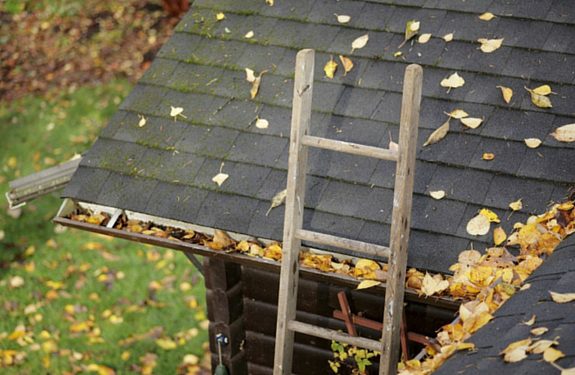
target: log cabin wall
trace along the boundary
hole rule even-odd
[[[208,315],[210,322],[210,345],[213,369],[218,363],[216,334],[223,333],[229,338],[230,342],[223,350],[223,361],[232,375],[243,374],[258,375],[271,374],[273,366],[279,274],[275,272],[213,259],[206,258],[204,262],[206,280]],[[347,290],[352,312],[376,321],[381,321],[384,295],[379,291],[372,290],[357,291],[344,286],[300,278],[297,319],[304,322],[345,331],[345,323],[332,317],[333,309],[339,309],[337,293],[343,290]],[[297,374],[331,374],[328,362],[333,357],[329,341],[296,333],[293,370]],[[455,311],[421,303],[409,302],[406,306],[408,330],[426,335],[435,336],[435,330],[453,319]],[[361,336],[376,339],[382,334],[373,330],[356,327]],[[377,373],[377,362],[370,367],[373,373]],[[418,346],[412,346],[412,355],[417,354]]]

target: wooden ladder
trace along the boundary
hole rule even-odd
[[[412,202],[416,147],[421,95],[422,69],[419,65],[412,64],[407,67],[404,80],[398,151],[317,137],[308,135],[310,125],[315,51],[306,48],[298,52],[296,59],[286,201],[283,240],[283,256],[281,265],[274,364],[274,375],[291,374],[295,332],[342,342],[380,352],[380,374],[395,374],[399,357],[399,341],[400,323],[402,315],[406,266]],[[305,182],[309,147],[313,147],[397,162],[390,240],[390,247],[382,246],[311,231],[303,229]],[[384,257],[388,259],[388,267],[382,335],[381,341],[363,338],[305,323],[296,320],[297,291],[299,272],[299,254],[302,241],[346,249],[364,254],[367,258]]]

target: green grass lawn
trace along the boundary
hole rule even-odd
[[[5,200],[0,204],[0,361],[0,374],[114,373],[146,373],[175,374],[185,359],[191,374],[204,355],[204,343],[207,339],[203,280],[183,255],[179,253],[74,230],[58,230],[50,221],[61,203],[58,194],[38,199],[23,207],[19,218],[10,217]],[[8,188],[8,181],[68,160],[75,154],[87,150],[131,87],[124,81],[113,81],[105,85],[81,88],[69,93],[25,98],[16,102],[0,104],[0,190],[3,194]]]

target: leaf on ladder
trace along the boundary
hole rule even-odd
[[[272,199],[271,204],[267,212],[266,213],[266,217],[270,213],[272,209],[277,207],[283,204],[285,201],[287,194],[287,189],[284,189],[275,195]]]

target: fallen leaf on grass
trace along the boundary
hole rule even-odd
[[[423,33],[425,34],[421,34],[418,39],[418,43],[423,44],[428,43],[432,35],[431,33]]]
[[[497,39],[491,39],[481,38],[477,41],[482,44],[480,48],[482,52],[487,53],[491,53],[500,48],[504,39],[505,38]]]
[[[536,138],[527,138],[523,140],[527,146],[528,147],[533,149],[536,148],[540,146],[542,142],[540,139]]]
[[[344,76],[350,71],[353,69],[354,65],[351,59],[341,55],[339,55],[339,58],[341,62],[344,69]]]
[[[505,231],[500,227],[495,228],[495,229],[493,233],[494,243],[497,247],[498,246],[504,242],[507,238]]]
[[[272,209],[277,207],[284,203],[287,195],[287,189],[284,189],[276,194],[272,199],[271,204],[267,212],[266,213],[266,217],[270,213]]]
[[[343,15],[333,14],[336,16],[338,23],[342,24],[346,24],[346,23],[350,22],[351,18],[349,15]]]
[[[381,284],[381,282],[376,280],[362,280],[358,285],[356,289],[365,289],[373,287]]]
[[[156,340],[156,344],[161,348],[165,350],[172,350],[176,348],[177,346],[176,342],[168,338],[162,338]]]
[[[486,13],[481,14],[478,18],[484,21],[489,21],[496,17],[496,16],[489,12],[484,12]]]
[[[9,286],[12,288],[18,288],[23,286],[24,284],[24,279],[20,276],[14,276],[9,279]]]
[[[574,301],[575,301],[575,293],[561,293],[550,291],[549,292],[551,295],[553,301],[557,303],[568,303]]]
[[[551,135],[552,136],[558,141],[563,142],[574,142],[575,140],[575,123],[572,124],[564,125],[556,129],[555,130]]]
[[[539,336],[547,332],[548,330],[548,328],[544,327],[539,327],[531,330],[530,333],[535,336]]]
[[[367,34],[365,34],[355,39],[352,43],[352,48],[351,52],[353,53],[356,49],[360,49],[366,46],[367,43],[369,39],[369,35]]]
[[[453,40],[454,34],[455,33],[449,33],[447,34],[442,37],[445,42],[451,42]]]
[[[334,61],[332,56],[330,59],[324,66],[324,71],[327,78],[333,79],[338,66],[337,62]]]
[[[267,129],[269,125],[269,124],[268,120],[260,118],[257,118],[255,125],[257,128],[262,129]]]
[[[451,75],[447,78],[443,79],[439,84],[443,87],[448,88],[448,91],[453,88],[457,88],[462,86],[465,84],[465,80],[456,72]]]
[[[429,273],[426,273],[423,280],[421,290],[425,296],[431,296],[435,294],[438,294],[445,290],[449,287],[449,280],[444,280],[441,274],[437,274],[432,277]]]
[[[449,123],[449,119],[433,132],[430,135],[423,145],[423,147],[436,143],[443,139],[447,134],[449,130],[450,125]]]
[[[504,100],[507,104],[509,104],[511,100],[513,95],[513,91],[511,88],[503,86],[495,86],[500,89]]]
[[[517,199],[519,200],[510,203],[509,206],[513,211],[517,211],[522,209],[523,205],[522,204],[522,199]]]
[[[480,126],[483,121],[484,120],[480,118],[464,117],[466,118],[461,118],[460,121],[462,124],[470,128],[474,129]]]
[[[477,236],[481,236],[487,234],[490,228],[490,222],[483,214],[478,214],[469,221],[466,227],[467,233],[471,235]]]
[[[443,199],[446,195],[446,194],[444,190],[439,190],[437,191],[430,191],[430,196],[434,199],[439,200]]]

